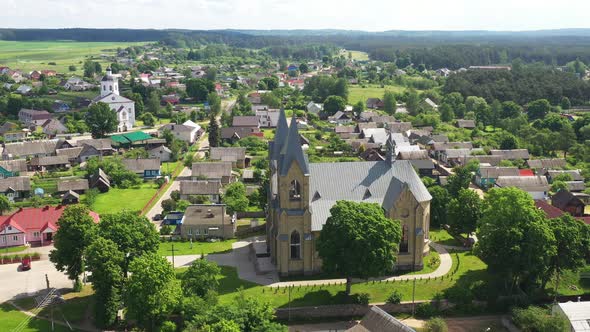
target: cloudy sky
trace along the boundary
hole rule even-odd
[[[223,29],[227,28],[250,29],[313,29],[326,28],[376,31],[391,30],[524,30],[566,28],[590,28],[590,21],[586,15],[590,10],[590,0],[562,0],[557,2],[546,0],[332,0],[105,0],[1,0],[0,27],[11,28],[66,28],[77,27],[100,28],[150,28]]]

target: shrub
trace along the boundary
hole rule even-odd
[[[387,298],[386,303],[391,304],[399,304],[401,301],[402,296],[400,292],[398,290],[394,290],[391,295]]]
[[[158,187],[158,188],[162,188],[166,182],[166,179],[164,177],[160,177],[155,180],[155,182]]]
[[[176,330],[176,325],[174,322],[170,321],[166,321],[162,323],[162,325],[159,330],[161,332],[175,332]]]
[[[473,299],[473,295],[470,289],[465,287],[457,286],[459,287],[454,287],[447,289],[444,293],[446,298],[451,302],[459,306],[464,305],[468,305],[472,303]]]
[[[447,332],[448,330],[447,324],[446,324],[445,320],[439,317],[434,317],[436,318],[432,318],[426,322],[426,326],[425,327],[427,332]]]
[[[180,199],[180,192],[179,190],[175,190],[171,192],[170,197],[171,199],[175,201],[179,201]]]
[[[543,308],[531,306],[525,309],[519,308],[513,310],[512,317],[514,322],[522,331],[526,332],[541,331],[541,332],[548,331],[562,332],[569,331],[569,323],[565,317],[559,315],[557,316],[552,316],[549,311]]]
[[[425,318],[429,318],[434,316],[438,313],[437,312],[436,308],[429,303],[421,303],[416,306],[416,308],[415,313],[417,317]]]
[[[352,294],[350,297],[352,303],[362,305],[368,305],[370,301],[370,295],[367,293],[355,293],[357,294]]]
[[[169,225],[165,225],[160,228],[160,235],[170,235],[170,234],[172,231],[171,227]]]
[[[75,292],[81,292],[82,290],[82,286],[83,286],[79,278],[74,281],[73,290]]]

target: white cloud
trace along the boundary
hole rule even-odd
[[[303,0],[296,1],[274,0],[113,0],[98,1],[78,0],[0,0],[1,7],[0,22],[3,27],[26,28],[53,28],[76,27],[103,28],[160,28],[211,29],[233,28],[244,29],[307,29],[330,28],[378,31],[387,30],[521,30],[567,28],[589,28],[590,24],[583,14],[590,11],[590,2],[585,0],[563,0],[558,3],[541,0],[497,0],[491,1],[469,0]]]

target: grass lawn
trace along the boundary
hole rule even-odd
[[[127,189],[112,188],[106,193],[98,195],[95,202],[92,207],[94,211],[100,214],[103,214],[119,212],[123,210],[136,211],[140,211],[149,201],[156,192],[158,187],[152,182],[145,182],[147,183],[142,183],[138,189],[131,188]]]
[[[382,99],[385,91],[387,90],[391,91],[395,93],[402,93],[407,88],[400,86],[388,85],[383,88],[379,85],[369,85],[365,88],[359,85],[349,86],[349,91],[348,104],[353,105],[359,101],[366,102],[367,98],[378,98]]]
[[[96,56],[95,61],[101,62],[104,69],[107,62],[98,57],[102,54],[106,54],[113,57],[118,47],[124,48],[134,45],[142,45],[146,43],[103,42],[48,41],[39,42],[37,41],[0,41],[0,65],[2,65],[27,71],[46,69],[51,69],[63,73],[70,73],[78,75],[83,74],[83,62],[90,56]],[[67,69],[71,65],[77,66],[77,71],[71,72]],[[57,65],[48,65],[48,62],[55,62]]]
[[[12,331],[16,328],[21,326],[24,321],[29,319],[29,317],[8,303],[0,304],[0,326],[2,331]],[[21,332],[40,332],[51,331],[51,322],[44,320],[32,318],[25,324],[23,329],[17,329]],[[61,332],[70,331],[68,328],[60,325],[55,325],[55,331]]]
[[[416,300],[432,299],[436,294],[454,286],[461,287],[466,284],[487,278],[486,265],[478,258],[468,252],[452,254],[453,266],[452,273],[458,265],[456,273],[441,279],[431,280],[416,280]],[[289,293],[286,287],[278,290],[256,285],[239,279],[235,270],[231,268],[224,268],[221,272],[225,275],[220,280],[220,303],[228,303],[234,300],[236,288],[243,287],[246,294],[269,302],[275,307],[288,307]],[[344,291],[346,285],[296,287],[291,290],[291,303],[292,307],[336,304],[341,303],[342,299],[338,293]],[[351,293],[369,293],[371,303],[384,302],[395,288],[402,293],[402,301],[412,300],[413,281],[397,281],[395,282],[366,282],[353,284]]]
[[[0,248],[0,254],[11,253],[15,253],[23,251],[27,249],[29,247],[25,246],[16,246],[12,247],[4,247]]]
[[[172,245],[174,245],[175,255],[192,255],[207,254],[229,252],[232,248],[232,243],[236,242],[235,238],[230,240],[221,241],[215,242],[204,242],[194,241],[191,248],[191,242],[161,242],[158,250],[158,254],[162,256],[172,256]]]
[[[432,241],[441,244],[445,245],[454,246],[462,246],[462,244],[450,235],[446,230],[442,229],[431,229],[429,234],[431,242]]]
[[[263,133],[265,139],[271,140],[274,139],[274,129],[261,129]]]

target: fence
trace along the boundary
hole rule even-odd
[[[173,175],[171,179],[165,185],[161,186],[148,202],[141,210],[139,214],[143,216],[144,215],[152,208],[154,203],[158,200],[163,192],[167,191],[172,184],[172,183],[177,177],[180,173],[184,167],[184,164],[180,163],[173,171]]]

